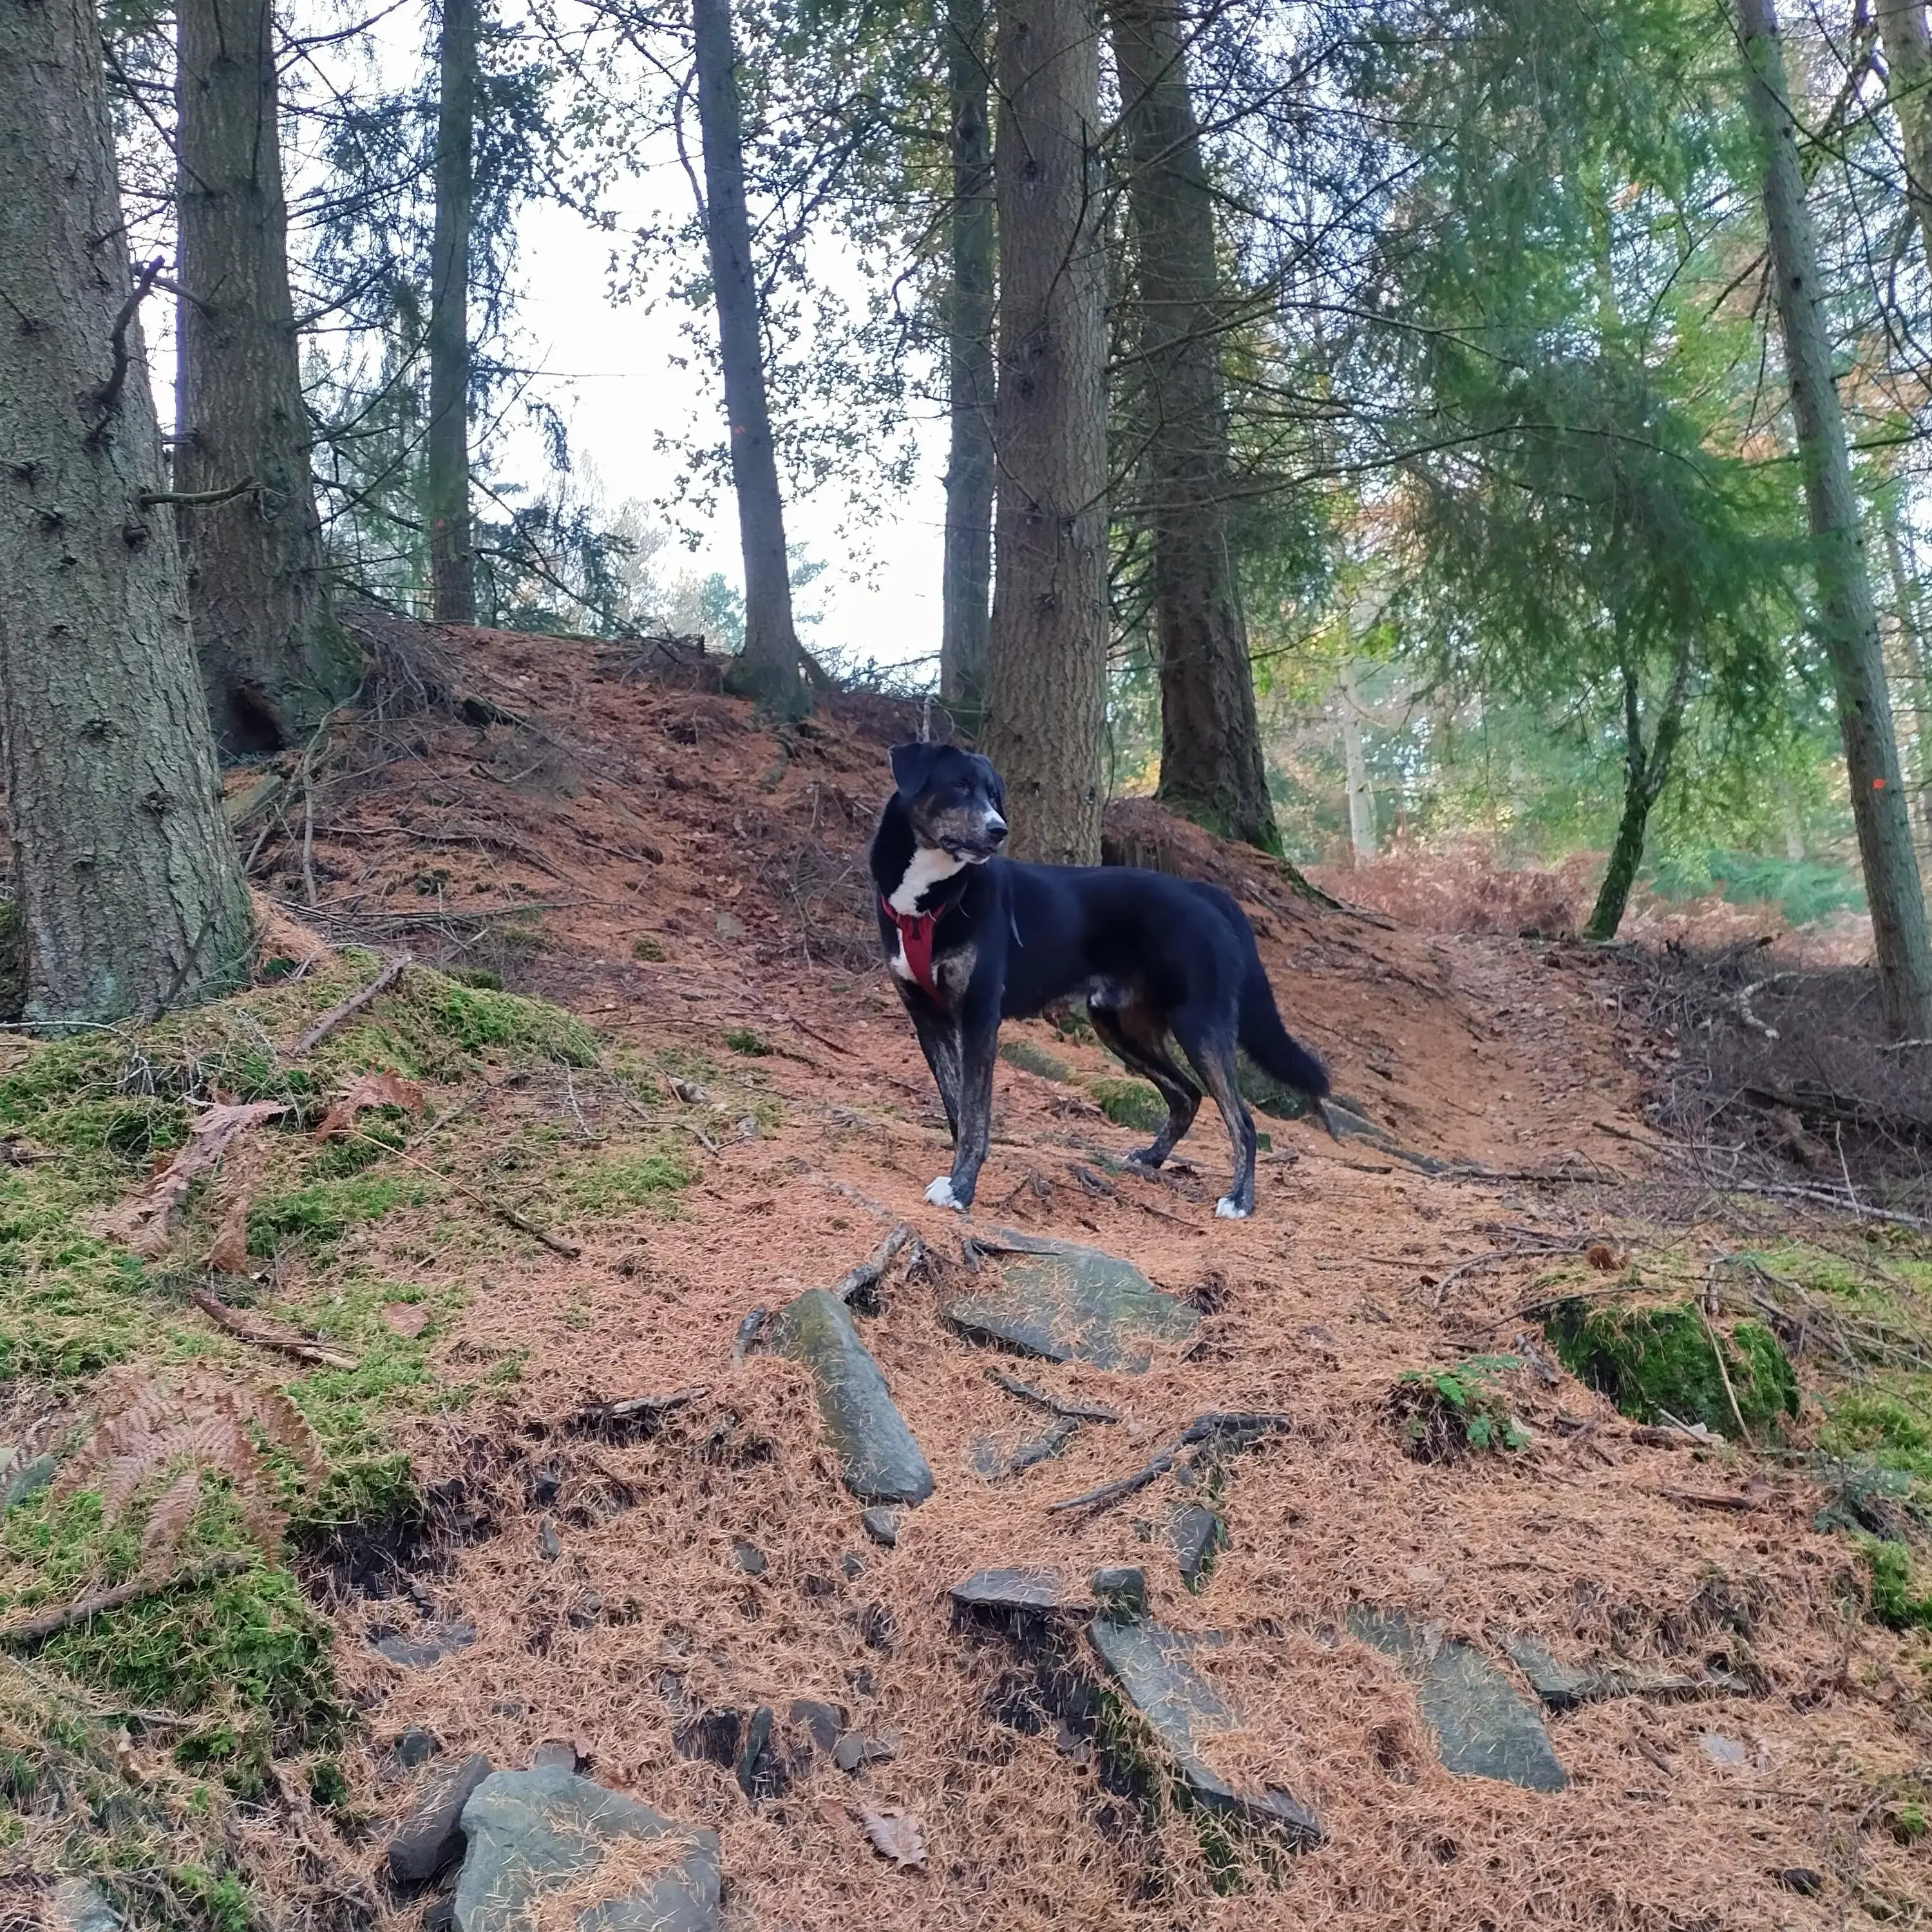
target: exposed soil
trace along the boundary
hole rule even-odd
[[[673,1131],[698,1178],[667,1208],[616,1208],[577,1230],[578,1258],[513,1243],[489,1268],[440,1262],[401,1213],[357,1237],[362,1264],[465,1298],[436,1347],[449,1381],[513,1360],[500,1406],[413,1424],[408,1444],[426,1479],[460,1478],[488,1508],[418,1583],[430,1621],[472,1624],[475,1643],[422,1670],[386,1664],[365,1640],[410,1609],[348,1589],[338,1610],[341,1670],[368,1711],[357,1790],[386,1817],[407,1802],[387,1750],[406,1725],[514,1766],[547,1738],[572,1741],[593,1775],[722,1836],[728,1925],[750,1928],[1582,1926],[1732,1928],[1925,1922],[1925,1862],[1883,1828],[1885,1784],[1932,1756],[1924,1683],[1902,1640],[1861,1619],[1847,1545],[1810,1528],[1816,1496],[1774,1461],[1639,1443],[1606,1402],[1554,1370],[1511,1384],[1532,1448],[1424,1464],[1404,1454],[1385,1405],[1399,1374],[1511,1348],[1536,1359],[1532,1285],[1589,1243],[1652,1240],[1645,1062],[1670,1050],[1623,1015],[1617,976],[1580,948],[1417,932],[1310,902],[1279,870],[1136,806],[1112,833],[1232,883],[1250,906],[1286,1020],[1400,1147],[1492,1175],[1427,1174],[1376,1145],[1274,1120],[1252,1222],[1216,1221],[1227,1148],[1209,1109],[1165,1179],[1112,1166],[1144,1137],[1108,1120],[1079,1082],[1120,1072],[1098,1048],[1039,1022],[1009,1030],[1066,1064],[1066,1082],[1003,1063],[976,1219],[1104,1246],[1207,1308],[1199,1342],[1136,1377],[989,1358],[941,1324],[935,1290],[962,1271],[959,1220],[921,1198],[950,1157],[938,1100],[874,949],[862,850],[908,713],[876,700],[835,700],[811,726],[775,736],[689,666],[629,666],[620,648],[478,632],[445,638],[449,673],[482,723],[427,711],[352,721],[315,789],[308,896],[298,793],[260,850],[257,876],[322,932],[489,968],[574,1010],[652,1066],[709,1089]],[[1270,1880],[1252,1854],[1218,1875],[1184,1815],[1149,1823],[1078,1732],[1016,1713],[1006,1647],[953,1629],[945,1588],[982,1565],[1143,1564],[1162,1619],[1237,1638],[1211,1664],[1248,1715],[1231,1757],[1315,1806],[1328,1839]],[[1564,1657],[1670,1659],[1746,1676],[1754,1694],[1709,1702],[1620,1698],[1552,1721],[1570,1789],[1552,1796],[1442,1771],[1394,1664],[1331,1631],[1352,1603],[1398,1606],[1490,1649],[1498,1629],[1538,1634]],[[837,1280],[899,1219],[916,1228],[930,1260],[860,1327],[938,1480],[888,1550],[870,1543],[824,1450],[802,1372],[732,1343],[746,1311]],[[1228,1546],[1201,1595],[1184,1592],[1163,1532],[1170,1488],[1093,1515],[1049,1516],[1048,1504],[1130,1470],[1187,1418],[1210,1408],[1280,1411],[1292,1426],[1228,1467]],[[724,1768],[680,1755],[675,1735],[694,1713],[830,1702],[896,1751],[849,1776],[820,1756],[754,1805]],[[986,1372],[1001,1365],[1124,1418],[1081,1429],[1062,1456],[994,1486],[970,1472],[974,1441],[1039,1426]],[[627,1102],[608,1080],[562,1072],[482,1105],[590,1141],[624,1128]],[[587,1402],[702,1389],[640,1439],[595,1440],[562,1426]],[[868,1846],[862,1810],[920,1820],[926,1864],[903,1869]],[[1734,1207],[1675,1234],[1684,1269],[1743,1240]],[[1816,1898],[1778,1876],[1798,1868],[1822,1875]],[[352,1855],[374,1870],[380,1832]]]

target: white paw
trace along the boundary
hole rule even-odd
[[[964,1208],[956,1196],[949,1176],[940,1176],[932,1181],[925,1191],[924,1198],[928,1204],[940,1207],[949,1207],[963,1213]]]
[[[1249,1218],[1250,1210],[1242,1206],[1232,1196],[1223,1196],[1217,1201],[1215,1210],[1217,1217],[1232,1220]]]

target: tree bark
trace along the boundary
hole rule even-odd
[[[335,617],[310,476],[309,427],[302,387],[286,254],[286,219],[278,142],[278,87],[270,0],[181,0],[178,10],[178,411],[182,435],[173,464],[173,488],[182,494],[221,491],[249,478],[254,487],[226,502],[178,511],[191,622],[218,742],[230,753],[272,750],[308,736],[327,713],[352,694],[360,677],[360,657]]]
[[[0,476],[0,755],[5,772],[25,979],[25,1017],[32,1022],[112,1021],[207,998],[232,982],[249,943],[249,908],[239,862],[219,807],[213,743],[188,625],[181,562],[170,516],[152,500],[163,489],[159,440],[138,320],[139,284],[130,276],[95,10],[88,0],[6,0],[0,15],[0,413],[7,445]]]
[[[1932,939],[1928,939],[1924,895],[1912,848],[1875,607],[1840,400],[1834,386],[1815,242],[1808,218],[1774,0],[1736,0],[1750,106],[1762,148],[1768,236],[1820,596],[1822,632],[1831,664],[1874,943],[1885,1024],[1898,1037],[1932,1033]]]
[[[1352,655],[1345,659],[1342,690],[1342,725],[1352,853],[1354,861],[1358,866],[1374,857],[1376,851],[1374,797],[1362,744],[1360,726],[1362,711],[1358,662]]]
[[[477,86],[479,0],[442,0],[440,52],[440,103],[435,165],[430,312],[428,328],[429,416],[425,440],[424,508],[429,532],[432,614],[438,620],[467,624],[476,621],[476,604],[468,428],[472,358],[468,310],[474,195],[474,118]]]
[[[1112,26],[1129,169],[1128,200],[1136,245],[1140,384],[1148,413],[1145,460],[1162,704],[1160,801],[1222,834],[1273,851],[1280,847],[1262,752],[1245,622],[1228,524],[1232,471],[1221,352],[1228,322],[1216,241],[1215,212],[1189,85],[1182,16],[1174,0],[1112,0]]]
[[[1901,644],[1906,692],[1912,724],[1910,736],[1915,754],[1912,789],[1916,795],[1920,824],[1919,842],[1927,854],[1932,856],[1932,674],[1928,662],[1922,610],[1914,573],[1907,562],[1899,531],[1896,493],[1888,493],[1883,506],[1882,527],[1894,600],[1894,609]]]
[[[1626,752],[1623,804],[1617,834],[1594,906],[1584,929],[1584,938],[1600,942],[1616,938],[1644,854],[1648,816],[1667,782],[1679,744],[1688,700],[1693,656],[1688,639],[1678,643],[1670,687],[1657,720],[1648,752],[1642,736],[1640,680],[1634,666],[1626,664],[1622,670]]]
[[[986,0],[948,0],[946,29],[952,147],[951,281],[946,317],[950,450],[946,477],[946,503],[943,572],[940,693],[958,726],[976,736],[982,724],[988,688],[994,475],[994,418],[996,394],[994,351],[995,226]]]
[[[1925,0],[1874,0],[1874,14],[1888,71],[1888,94],[1898,118],[1906,175],[1907,202],[1919,230],[1927,266],[1932,272],[1932,27],[1929,27]]]
[[[1056,862],[1097,863],[1102,811],[1107,632],[1105,280],[1096,178],[1100,28],[1090,0],[998,0],[995,64],[999,109],[994,177],[1000,254],[997,418],[996,567],[987,752],[1004,774],[1016,856]]]
[[[753,270],[729,0],[693,0],[692,13],[706,190],[705,223],[719,330],[722,366],[746,586],[746,640],[730,684],[754,699],[760,712],[783,720],[802,717],[811,709],[791,604],[789,560],[764,377],[759,293]]]

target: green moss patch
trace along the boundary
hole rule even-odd
[[[614,1156],[587,1163],[568,1172],[562,1178],[562,1191],[567,1203],[575,1210],[598,1210],[626,1207],[668,1204],[695,1176],[676,1152],[659,1148]]]
[[[1068,1064],[1024,1037],[1015,1036],[1005,1040],[1000,1047],[1000,1056],[1010,1064],[1028,1072],[1058,1082],[1067,1082],[1072,1076]]]
[[[1088,1090],[1108,1119],[1124,1127],[1149,1132],[1157,1132],[1168,1117],[1166,1103],[1151,1084],[1127,1078],[1102,1077],[1088,1082]]]
[[[1932,1580],[1920,1577],[1907,1548],[1900,1544],[1862,1534],[1855,1536],[1866,1570],[1871,1616],[1879,1622],[1894,1630],[1932,1629]]]
[[[422,1187],[391,1176],[363,1173],[339,1179],[320,1180],[286,1193],[258,1201],[248,1210],[248,1251],[253,1256],[270,1256],[286,1243],[297,1243],[317,1251],[339,1240],[352,1226],[380,1218],[400,1204],[416,1204],[424,1197]]]
[[[1672,1418],[1685,1423],[1702,1423],[1713,1432],[1735,1436],[1740,1415],[1747,1432],[1760,1431],[1799,1411],[1798,1390],[1788,1357],[1771,1332],[1754,1320],[1738,1321],[1725,1334],[1709,1326],[1695,1306],[1688,1304],[1642,1308],[1608,1307],[1574,1298],[1562,1301],[1545,1320],[1545,1333],[1563,1364],[1580,1379],[1608,1396],[1625,1415],[1648,1423]],[[1726,1373],[1737,1403],[1735,1416],[1724,1383]],[[1715,1350],[1724,1349],[1724,1370],[1720,1372]]]

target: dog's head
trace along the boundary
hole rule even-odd
[[[916,842],[923,848],[941,850],[968,863],[981,863],[996,854],[1006,841],[1008,829],[1003,813],[1005,788],[989,760],[953,746],[914,742],[894,747],[889,755],[898,796],[906,807]]]

